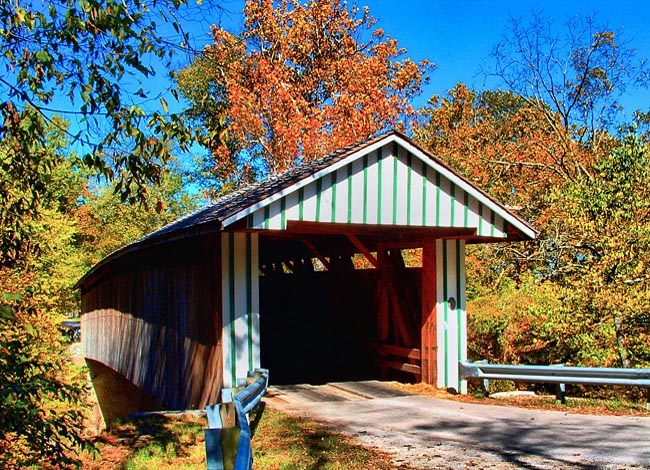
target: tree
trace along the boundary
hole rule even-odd
[[[82,186],[78,170],[83,165],[104,180],[114,181],[113,188],[123,202],[149,201],[151,188],[161,179],[173,149],[170,140],[184,148],[193,137],[179,114],[170,114],[164,97],[159,98],[159,111],[148,109],[142,81],[153,76],[156,70],[167,68],[176,47],[186,48],[187,38],[177,17],[186,1],[155,0],[151,2],[107,0],[66,1],[45,3],[17,0],[0,2],[0,121],[0,466],[4,468],[65,467],[76,463],[75,453],[87,443],[83,433],[83,377],[74,372],[57,325],[58,313],[70,313],[75,307],[70,288],[84,268],[76,241],[76,205]],[[160,32],[167,26],[181,33],[180,45],[169,44]],[[76,160],[68,149],[71,142],[84,153]]]
[[[80,449],[91,448],[90,442],[86,439],[83,424],[84,415],[85,375],[67,363],[67,346],[51,315],[40,309],[33,295],[34,277],[28,272],[9,272],[7,268],[0,270],[0,306],[5,315],[0,315],[0,466],[9,470],[28,468],[66,468],[76,462],[76,454]]]
[[[84,202],[76,212],[77,222],[76,242],[87,269],[114,251],[187,214],[198,207],[198,197],[190,194],[183,186],[182,176],[176,165],[169,165],[160,184],[150,189],[152,199],[163,205],[158,212],[144,205],[131,205],[122,202],[113,185],[85,191]]]
[[[167,104],[162,96],[159,101],[161,111],[147,109],[141,82],[153,76],[157,70],[169,68],[170,61],[178,46],[167,42],[160,31],[167,26],[183,33],[178,15],[186,1],[155,0],[151,2],[109,0],[65,1],[45,4],[20,0],[0,2],[0,65],[3,69],[0,80],[0,140],[3,144],[2,166],[7,177],[22,182],[21,203],[17,204],[7,192],[0,192],[0,204],[5,208],[0,225],[11,230],[3,230],[0,245],[4,262],[16,259],[19,251],[29,245],[21,230],[21,220],[27,214],[37,214],[40,200],[47,196],[47,186],[39,176],[44,168],[43,157],[47,147],[47,127],[57,126],[56,113],[74,119],[75,129],[61,128],[85,153],[80,157],[84,164],[103,177],[116,180],[116,189],[124,200],[142,200],[147,198],[147,185],[159,180],[164,163],[170,156],[169,140],[183,147],[191,141],[192,135],[179,114],[168,114]],[[186,46],[188,38],[183,34],[179,46]]]
[[[190,114],[202,126],[202,137],[212,156],[212,172],[218,175],[226,188],[259,174],[277,174],[297,161],[313,159],[390,127],[399,127],[415,116],[409,100],[418,93],[431,67],[428,62],[416,63],[407,58],[399,60],[405,51],[376,24],[368,9],[349,8],[339,0],[313,0],[304,5],[296,0],[247,0],[245,8],[245,26],[242,34],[236,35],[217,27],[213,31],[214,43],[197,56],[190,67],[179,72],[178,81],[181,91],[191,103]]]
[[[424,118],[414,130],[414,137],[424,146],[535,226],[539,233],[538,242],[523,245],[503,244],[475,247],[470,251],[470,255],[482,258],[480,263],[483,268],[480,278],[486,287],[495,288],[505,275],[516,277],[528,269],[545,278],[552,278],[561,274],[567,268],[558,257],[566,248],[554,222],[557,211],[549,195],[555,188],[562,187],[590,168],[596,156],[588,149],[573,142],[560,121],[550,125],[547,116],[538,110],[543,104],[531,105],[529,100],[510,91],[492,90],[476,92],[459,83],[445,98],[433,97],[421,112]]]
[[[11,137],[0,142],[0,188],[4,196],[0,209],[3,220],[12,219],[19,225],[3,227],[3,239],[13,241],[0,260],[0,467],[12,469],[51,465],[53,461],[63,466],[75,462],[75,450],[88,446],[83,430],[84,377],[67,362],[68,354],[58,327],[58,314],[71,312],[75,307],[70,295],[72,285],[81,274],[83,266],[79,263],[74,238],[75,228],[74,213],[81,187],[81,180],[62,150],[67,143],[63,135],[66,123],[57,118],[48,126],[36,115],[33,125],[43,128],[47,145],[37,151],[38,159],[27,159],[23,168],[12,167],[7,148],[13,144]],[[27,180],[16,178],[16,172],[24,174]]]
[[[560,29],[540,14],[533,14],[529,23],[520,18],[511,18],[511,25],[503,40],[496,45],[492,54],[494,68],[486,73],[497,77],[512,91],[525,99],[547,119],[549,125],[558,126],[559,136],[563,135],[567,148],[574,144],[587,145],[594,153],[607,153],[609,149],[609,140],[607,132],[615,122],[621,109],[619,99],[629,86],[643,83],[644,64],[634,62],[634,50],[613,31],[604,25],[598,24],[594,17],[570,17]]]
[[[537,103],[533,106],[526,98],[510,91],[499,90],[473,91],[460,82],[443,98],[434,96],[420,112],[424,118],[414,130],[415,138],[432,152],[439,156],[501,201],[517,209],[529,220],[537,218],[542,195],[559,182],[573,179],[593,160],[593,156],[576,145],[571,145],[568,153],[565,146],[570,137],[560,121],[549,124],[547,116],[539,110],[546,107],[543,103]],[[560,158],[561,154],[572,158]]]
[[[633,131],[628,130],[621,136],[621,145],[594,165],[594,177],[584,177],[568,186],[566,194],[561,195],[563,228],[572,241],[573,249],[567,254],[579,268],[564,280],[572,293],[567,300],[575,311],[587,312],[592,315],[594,328],[607,328],[611,333],[607,350],[615,352],[609,363],[625,367],[650,365],[650,352],[647,346],[650,339],[650,290],[648,284],[650,277],[650,192],[646,183],[650,177],[650,150]]]

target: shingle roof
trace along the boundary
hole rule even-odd
[[[369,138],[365,140],[343,148],[322,157],[296,165],[281,173],[258,183],[249,185],[222,197],[214,202],[167,225],[113,252],[90,269],[77,283],[75,287],[80,286],[90,275],[109,262],[130,252],[138,250],[147,246],[162,243],[168,240],[191,236],[204,231],[216,231],[222,228],[221,224],[225,219],[308,176],[312,175],[353,153],[392,134],[402,135],[396,131],[388,131]]]
[[[357,143],[343,148],[320,158],[302,163],[294,166],[276,176],[272,176],[261,182],[249,185],[222,197],[213,203],[169,224],[134,242],[130,245],[144,244],[148,241],[187,229],[209,224],[218,224],[240,211],[293,184],[327,167],[366,146],[383,139],[389,135],[398,133],[394,131],[389,131]]]
[[[249,185],[229,194],[206,206],[159,229],[113,252],[92,268],[77,284],[78,287],[94,272],[102,266],[128,253],[150,246],[164,243],[170,240],[182,238],[199,234],[222,230],[224,221],[292,185],[323,170],[354,153],[391,136],[396,136],[408,142],[434,160],[439,165],[456,174],[447,164],[422,149],[414,142],[398,131],[392,130],[371,137],[355,144],[342,148],[323,157],[296,165],[278,175],[270,177],[261,182]],[[506,212],[510,212],[505,207],[479,188],[476,188],[487,198],[492,200]],[[525,221],[521,221],[523,225],[530,226]]]

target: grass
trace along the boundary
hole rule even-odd
[[[511,404],[524,407],[565,410],[577,413],[607,415],[643,415],[650,416],[645,404],[620,398],[612,399],[583,398],[577,397],[567,397],[564,405],[557,401],[555,396],[543,396],[527,398],[494,399],[497,401],[502,401],[506,404]]]
[[[155,415],[131,419],[114,425],[98,437],[96,444],[100,452],[98,456],[84,455],[82,469],[87,470],[142,470],[154,468],[158,470],[187,469],[205,469],[205,453],[203,431],[205,427],[205,419],[198,416],[186,415],[175,417],[168,417]]]
[[[306,419],[293,417],[268,407],[251,415],[252,440],[255,470],[313,470],[317,469],[328,470],[342,469],[351,470],[385,470],[397,468],[408,470],[409,466],[395,467],[386,454],[356,445],[348,438]],[[131,419],[113,426],[97,438],[98,455],[84,454],[82,470],[140,470],[149,469],[162,470],[183,469],[192,470],[205,469],[205,447],[203,430],[206,426],[205,418],[194,415],[169,417],[150,415],[145,418]],[[494,398],[481,398],[469,396],[451,395],[440,390],[422,384],[414,385],[395,385],[412,393],[428,394],[444,398],[477,403],[561,410],[578,413],[601,414],[630,414],[650,416],[643,403],[629,401],[621,399],[607,400],[568,397],[566,404],[559,404],[553,396]]]
[[[446,399],[482,404],[488,404],[563,411],[582,414],[605,415],[627,415],[650,416],[650,412],[646,407],[646,400],[636,401],[623,398],[613,398],[607,399],[572,397],[566,397],[566,403],[563,404],[556,400],[555,395],[539,395],[530,397],[524,396],[484,397],[482,393],[478,393],[467,395],[454,395],[440,389],[424,384],[395,384],[396,388],[412,393],[428,395]]]
[[[276,410],[267,408],[256,430],[253,440],[255,470],[276,470],[293,469],[302,470],[321,469],[325,470],[346,469],[352,470],[373,469],[379,470],[396,468],[385,454],[353,444],[349,439],[309,420],[289,416]],[[399,467],[405,469],[410,467]]]
[[[342,469],[351,470],[386,470],[395,468],[386,454],[355,445],[347,438],[309,420],[292,417],[269,407],[251,415],[252,440],[255,470],[281,470],[285,469],[326,470]],[[207,421],[203,418],[194,416],[165,417],[151,414],[145,418],[133,419],[115,425],[98,437],[96,444],[100,455],[84,455],[82,470],[138,470],[205,469],[205,448],[203,430]],[[398,467],[406,470],[410,467]]]

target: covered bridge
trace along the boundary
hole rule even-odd
[[[260,366],[270,368],[272,381],[290,383],[377,378],[402,378],[465,391],[456,363],[466,356],[465,273],[465,244],[529,240],[536,236],[533,228],[404,135],[391,131],[294,168],[230,195],[111,254],[90,270],[78,283],[82,296],[82,345],[105,416],[152,408],[179,409],[200,408],[217,401],[219,389],[231,386],[249,370]],[[417,263],[404,263],[404,249],[416,249]]]

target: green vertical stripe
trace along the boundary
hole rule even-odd
[[[254,213],[247,215],[247,228],[249,228],[249,229],[254,227]]]
[[[248,359],[249,365],[248,370],[252,371],[254,366],[253,361],[253,314],[252,299],[253,295],[252,290],[253,283],[252,274],[252,234],[248,233],[246,235],[246,264],[247,300],[246,298],[247,308],[248,336],[247,338],[248,342]]]
[[[383,164],[381,152],[382,154],[381,148],[377,152],[378,172],[378,177],[377,182],[378,180],[377,195],[377,224],[381,224],[382,200],[382,168]]]
[[[464,218],[463,227],[468,229],[469,225],[469,195],[467,191],[464,191]]]
[[[397,224],[397,210],[398,188],[398,147],[397,142],[394,142],[393,147],[393,206],[392,221],[393,225]]]
[[[315,221],[318,222],[320,221],[320,210],[321,206],[322,188],[322,178],[317,179],[316,198],[316,208]]]
[[[282,197],[280,202],[281,206],[281,224],[280,229],[284,230],[285,228],[286,230],[286,197]]]
[[[495,226],[496,214],[494,210],[491,210],[490,222],[491,226],[490,233],[491,237],[494,237],[495,235]]]
[[[449,379],[448,368],[449,354],[448,347],[449,349],[448,336],[448,301],[449,297],[448,288],[448,278],[449,274],[448,269],[448,255],[447,240],[442,240],[443,248],[443,291],[444,295],[443,304],[444,305],[443,312],[444,342],[444,381],[445,387],[449,387]]]
[[[428,172],[428,165],[422,162],[423,167],[422,176],[422,182],[423,186],[422,191],[422,225],[425,226],[427,225],[427,194]]]
[[[348,200],[347,209],[347,222],[350,223],[352,222],[352,213],[353,209],[352,202],[353,195],[352,186],[352,164],[347,165],[347,183],[348,189],[347,196]]]
[[[411,223],[411,216],[412,204],[411,200],[412,190],[412,155],[409,153],[407,153],[407,196],[406,194],[407,200],[407,220],[406,222],[410,227]]]
[[[369,195],[368,192],[368,155],[364,155],[363,160],[363,186],[364,184],[363,193],[364,194],[363,201],[363,214],[362,219],[364,224],[368,223],[367,222],[368,202]]]
[[[267,204],[264,208],[264,229],[268,230],[269,229],[270,209],[270,205]]]
[[[435,204],[436,211],[435,218],[435,226],[440,228],[440,200],[441,200],[440,196],[441,190],[440,186],[441,182],[441,177],[440,173],[436,172],[436,182],[435,195],[436,199]]]
[[[299,201],[299,220],[302,221],[304,220],[304,187],[300,188],[298,193]]]
[[[482,203],[479,203],[479,216],[478,231],[478,235],[481,236],[483,235],[483,226],[484,216],[483,218],[484,207]]]
[[[461,253],[461,240],[456,240],[456,266],[457,292],[456,296],[457,300],[457,342],[458,354],[457,358],[459,362],[462,357],[462,336],[463,332],[462,325],[462,311],[464,308],[464,299],[461,294],[462,285],[461,272],[461,263],[462,259],[461,257],[465,253]],[[459,374],[458,381],[458,393],[461,393],[461,379]]]
[[[456,185],[453,183],[451,183],[450,188],[450,225],[451,227],[455,227],[455,203],[456,199],[455,195],[456,189]]]
[[[336,222],[336,201],[337,195],[338,175],[338,171],[336,171],[331,174],[331,194],[332,192],[331,201],[331,218],[330,222]]]
[[[229,277],[229,299],[230,333],[231,375],[232,386],[236,386],[237,377],[236,376],[236,335],[235,320],[236,316],[235,295],[235,260],[234,254],[235,236],[233,232],[228,234],[229,264],[229,269],[228,273]]]

